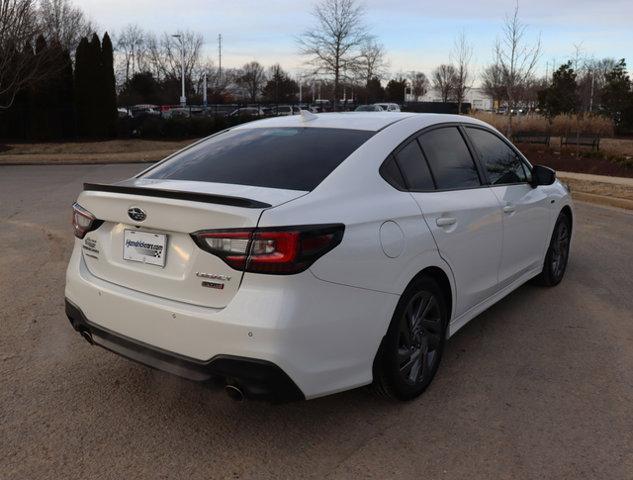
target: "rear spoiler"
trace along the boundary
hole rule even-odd
[[[219,204],[247,208],[270,208],[271,204],[245,198],[221,195],[192,192],[140,187],[134,186],[114,185],[90,183],[84,183],[84,191],[95,191],[154,197],[175,199],[205,203]]]

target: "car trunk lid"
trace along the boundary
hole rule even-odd
[[[202,250],[195,243],[189,234],[201,230],[256,227],[262,211],[308,193],[301,191],[201,182],[167,180],[133,179],[110,185],[86,184],[78,200],[79,204],[104,223],[99,228],[88,233],[82,241],[83,256],[89,271],[98,278],[141,292],[173,300],[207,307],[220,308],[226,306],[237,292],[243,273],[230,267],[218,257]],[[152,257],[153,248],[162,249],[157,258]]]

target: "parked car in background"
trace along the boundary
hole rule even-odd
[[[357,112],[380,112],[384,111],[382,107],[379,105],[373,104],[375,105],[362,105],[358,106],[355,110]]]
[[[400,112],[401,110],[399,105],[395,103],[375,103],[374,105],[380,106],[384,111],[391,112]]]
[[[467,116],[371,112],[277,117],[243,124],[189,146],[128,180],[113,184],[86,184],[73,207],[74,248],[66,274],[66,312],[74,328],[90,342],[144,364],[202,382],[221,381],[232,398],[262,398],[276,401],[309,399],[372,383],[377,392],[402,401],[417,397],[429,386],[440,364],[447,337],[531,278],[546,286],[557,286],[566,272],[574,216],[569,191],[548,167],[533,166],[505,137],[488,124]],[[533,309],[536,296],[518,308]]]
[[[320,112],[323,112],[325,110],[329,109],[331,104],[330,100],[326,99],[316,99],[314,102],[314,106],[319,109]]]
[[[239,108],[228,114],[228,117],[260,117],[266,115],[265,111],[261,108],[257,107],[245,107],[243,108]]]
[[[138,105],[135,105],[130,108],[131,115],[135,118],[146,116],[160,116],[161,114],[160,108],[157,105],[142,104]]]
[[[174,107],[176,108],[171,108],[162,112],[163,118],[170,118],[174,117],[189,118],[191,114],[190,108],[186,107]]]
[[[281,106],[275,107],[272,108],[273,114],[278,116],[282,116],[295,115],[300,114],[300,108],[296,106],[282,105]]]
[[[117,109],[117,113],[119,118],[126,118],[131,116],[131,114],[129,110],[125,108],[120,107],[118,108]]]

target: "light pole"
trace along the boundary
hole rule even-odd
[[[404,89],[404,93],[403,100],[406,104],[407,100],[407,95],[408,95],[407,91],[409,90],[409,95],[412,95],[412,87],[410,88],[405,81]]]
[[[589,112],[592,113],[593,111],[594,96],[595,78],[595,73],[593,69],[593,68],[590,70],[591,78],[590,100],[589,105]]]
[[[180,101],[182,107],[186,106],[185,85],[185,54],[184,43],[181,34],[175,34],[171,37],[177,38],[180,44],[181,48],[181,94]]]
[[[203,80],[203,103],[204,107],[207,107],[208,102],[207,95],[207,73],[204,73]]]

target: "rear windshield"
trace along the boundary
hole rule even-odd
[[[321,128],[254,128],[231,130],[212,137],[195,146],[180,153],[146,173],[142,178],[203,181],[296,190],[311,191],[355,150],[373,135],[373,131]]]

